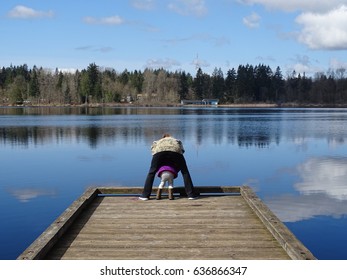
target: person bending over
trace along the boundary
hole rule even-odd
[[[184,183],[186,193],[189,199],[197,199],[199,196],[199,192],[194,188],[192,180],[183,154],[185,151],[182,142],[179,140],[166,133],[160,140],[154,141],[151,147],[152,157],[151,164],[145,181],[144,188],[142,194],[139,198],[141,200],[149,200],[152,190],[153,183],[156,173],[160,167],[166,165],[171,166],[175,168],[177,172],[181,171]]]

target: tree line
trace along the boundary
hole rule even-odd
[[[326,73],[320,72],[311,77],[293,72],[284,79],[281,69],[277,67],[274,71],[268,66],[261,64],[254,66],[248,64],[230,69],[225,73],[219,68],[215,68],[212,74],[204,73],[201,68],[197,69],[195,77],[184,71],[171,72],[163,69],[151,69],[117,72],[113,69],[99,67],[94,63],[90,63],[87,69],[77,70],[73,73],[63,72],[57,69],[53,71],[36,67],[29,69],[27,65],[4,67],[0,68],[0,103],[6,105],[24,104],[65,105],[76,105],[92,103],[106,103],[131,102],[141,105],[171,105],[178,104],[182,100],[219,99],[220,104],[267,103],[285,104],[286,103],[320,105],[336,105],[347,104],[347,80],[344,67],[334,71],[330,70]]]

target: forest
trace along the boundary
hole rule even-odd
[[[194,77],[189,73],[182,71],[171,72],[163,69],[150,69],[118,72],[111,68],[102,68],[91,62],[87,69],[77,70],[73,73],[34,67],[30,69],[27,65],[0,67],[0,104],[5,105],[71,105],[128,103],[144,106],[172,106],[180,104],[181,100],[219,99],[219,104],[254,104],[265,103],[285,106],[289,104],[311,106],[345,106],[347,102],[347,80],[344,68],[317,73],[312,77],[308,77],[303,73],[293,72],[285,78],[280,68],[272,69],[268,66],[261,64],[254,66],[248,64],[230,69],[225,73],[219,68],[215,68],[212,74],[204,73],[201,68],[197,69]]]

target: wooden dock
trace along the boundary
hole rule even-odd
[[[183,187],[175,188],[176,200],[168,200],[164,195],[160,201],[153,198],[148,201],[138,201],[138,195],[143,189],[136,187],[128,188],[120,187],[104,188],[96,187],[88,190],[58,217],[17,259],[77,259],[81,260],[94,259],[118,259],[125,260],[146,259],[153,260],[218,259],[259,260],[274,259],[284,260],[289,259],[310,260],[315,258],[312,254],[262,202],[249,187],[197,187],[202,195],[198,200],[189,200],[185,197]]]

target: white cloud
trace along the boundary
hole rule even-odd
[[[261,18],[257,13],[253,12],[252,14],[243,18],[243,22],[247,27],[251,28],[255,28],[259,27],[260,22]]]
[[[153,0],[132,0],[131,3],[132,6],[137,9],[142,10],[151,10],[153,9],[155,5],[155,1]]]
[[[296,23],[302,28],[295,37],[298,41],[311,49],[324,50],[347,50],[347,5],[346,0],[332,0],[328,1],[324,0],[290,0],[238,0],[239,3],[250,5],[261,5],[269,9],[273,9],[288,12],[300,12],[296,19]],[[256,18],[252,20],[252,16],[244,18],[244,24],[250,27],[256,27],[258,23]]]
[[[292,72],[294,71],[297,73],[295,74],[300,74],[302,75],[303,73],[308,74],[313,74],[321,71],[323,70],[314,65],[314,62],[309,56],[305,55],[296,55],[295,58],[291,59],[294,62],[289,66],[287,66],[289,76],[291,76]]]
[[[8,17],[12,18],[25,19],[42,18],[49,17],[53,17],[53,12],[51,11],[41,11],[35,10],[26,6],[18,5],[8,12]]]
[[[269,55],[267,56],[257,56],[256,59],[260,61],[265,61],[276,62],[276,60],[273,56]]]
[[[298,74],[302,75],[304,72],[306,75],[309,74],[316,73],[315,69],[312,68],[308,65],[307,65],[300,63],[296,63],[287,68],[289,72],[290,70],[290,75],[294,71]]]
[[[104,47],[100,47],[96,49],[95,50],[95,51],[103,53],[113,52],[111,51],[115,50],[111,47],[105,46]]]
[[[330,61],[330,68],[333,69],[347,69],[347,62],[338,60],[339,59],[333,58]]]
[[[207,61],[203,59],[201,59],[198,57],[192,61],[191,64],[192,65],[194,65],[196,69],[198,68],[209,67],[210,65],[211,64]]]
[[[304,13],[300,15],[296,18],[296,22],[302,26],[302,30],[300,32],[298,36],[298,41],[306,45],[311,49],[319,49],[342,50],[347,50],[347,6],[343,5],[326,13],[314,13],[310,12]]]
[[[165,59],[151,59],[147,60],[147,62],[145,66],[145,68],[160,69],[158,68],[169,69],[176,66],[180,66],[180,63],[176,60],[167,58]]]
[[[114,50],[112,47],[106,46],[100,46],[102,47],[87,45],[89,46],[83,46],[75,48],[75,50],[80,51],[92,51],[97,52],[106,53],[110,52]]]
[[[171,44],[175,44],[188,42],[195,41],[202,42],[211,43],[215,46],[219,46],[218,47],[230,44],[230,42],[228,38],[224,37],[216,37],[206,33],[198,33],[200,34],[195,34],[191,36],[179,38],[164,40],[164,42]]]
[[[284,11],[288,12],[299,11],[306,11],[325,12],[335,8],[344,4],[346,4],[346,0],[328,0],[330,1],[324,0],[238,0],[239,3],[251,5],[258,4],[262,5],[269,9],[275,9]]]
[[[198,17],[206,15],[208,10],[207,9],[204,0],[175,0],[168,4],[168,8],[173,11],[182,15],[191,15],[198,16]]]
[[[125,20],[119,16],[117,15],[115,15],[115,16],[99,18],[91,17],[86,17],[82,20],[86,23],[89,24],[93,24],[110,25],[120,25],[125,23]]]
[[[73,74],[79,69],[75,68],[58,68],[58,71],[64,73],[69,73]]]

